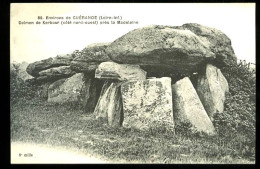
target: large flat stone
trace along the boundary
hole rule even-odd
[[[199,37],[205,46],[207,46],[216,56],[215,63],[217,63],[219,67],[220,66],[226,66],[237,63],[237,58],[232,47],[231,42],[231,41],[227,35],[226,35],[221,31],[217,29],[198,24],[194,23],[188,23],[181,26],[179,26],[173,27],[177,29],[189,30],[191,31]]]
[[[100,62],[92,62],[78,61],[74,60],[76,61],[72,61],[70,67],[72,70],[78,73],[87,72],[94,72],[97,68],[99,66]]]
[[[146,72],[152,71],[155,69],[158,71],[164,71],[168,70],[169,73],[174,71],[183,72],[193,72],[197,70],[201,63],[206,61],[215,59],[215,55],[210,48],[206,46],[198,36],[189,30],[177,29],[170,26],[165,26],[155,25],[141,28],[131,31],[117,39],[113,42],[106,48],[106,52],[111,59],[115,62],[127,64],[137,64],[141,66]]]
[[[112,61],[111,60],[106,53],[105,50],[110,43],[95,43],[97,44],[93,44],[89,45],[81,51],[79,52],[78,56],[74,58],[70,65],[72,70],[76,71],[77,72],[90,72],[95,71],[95,70],[98,66],[100,63],[108,61]]]
[[[27,73],[33,76],[33,77],[37,77],[39,76],[39,72],[50,68],[62,66],[69,66],[71,61],[73,60],[74,55],[72,54],[66,54],[64,55],[57,55],[56,57],[52,58],[50,58],[34,62],[28,65],[26,69]]]
[[[60,66],[58,67],[50,68],[39,72],[40,77],[41,76],[56,77],[64,76],[66,77],[74,75],[77,72],[72,71],[70,68],[70,66]]]
[[[141,69],[139,65],[121,64],[120,64],[113,62],[102,62],[98,67],[95,72],[95,78],[104,79],[113,79],[122,81],[135,80],[145,80],[146,78],[146,73],[145,71]]]

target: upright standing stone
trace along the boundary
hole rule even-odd
[[[86,112],[91,112],[93,111],[96,104],[97,99],[94,97],[98,97],[96,95],[97,90],[93,88],[97,87],[92,85],[93,81],[93,78],[89,75],[87,75],[82,73],[78,73],[67,79],[62,79],[55,82],[49,86],[48,91],[48,102],[65,103],[71,102],[71,103],[75,102],[79,103],[84,106],[85,113]]]
[[[49,86],[53,83],[50,82],[46,82],[48,83],[45,83],[39,86],[39,89],[37,91],[38,96],[39,96],[44,99],[47,100],[48,98],[48,90]]]
[[[96,118],[111,126],[116,127],[121,126],[122,124],[123,117],[122,100],[121,92],[120,90],[121,82],[116,82],[106,81],[103,86],[98,102],[94,111],[94,113],[96,116]]]
[[[71,102],[75,102],[82,101],[83,99],[82,95],[85,87],[89,87],[89,84],[84,82],[84,75],[83,73],[79,73],[67,79],[62,79],[55,82],[49,86],[48,93],[48,102],[55,102],[60,103]]]
[[[219,69],[214,66],[210,64],[206,64],[206,70],[203,74],[199,74],[197,85],[197,92],[204,107],[210,118],[213,119],[213,115],[216,113],[222,113],[224,110],[225,93],[229,91],[228,83],[227,81]]]
[[[142,130],[146,130],[152,128],[163,127],[167,127],[170,129],[174,128],[173,114],[172,107],[172,97],[171,82],[171,78],[165,77],[161,78],[157,78],[137,81],[131,81],[123,83],[121,88],[122,90],[124,116],[123,127],[131,127],[136,128]]]
[[[209,135],[213,135],[215,134],[215,130],[213,125],[204,108],[189,78],[185,77],[174,84],[172,85],[173,103],[173,112],[176,124],[186,123],[190,123],[191,124],[193,129],[207,133]]]
[[[90,82],[90,84],[89,88],[84,88],[87,89],[86,92],[86,93],[85,97],[83,101],[84,111],[86,113],[93,113],[94,111],[99,98],[101,90],[102,90],[103,82],[97,79],[93,78],[89,78]]]

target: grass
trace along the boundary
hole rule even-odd
[[[180,133],[175,134],[168,132],[156,131],[142,132],[134,129],[118,128],[114,128],[104,125],[99,124],[93,114],[85,114],[82,108],[75,104],[64,104],[62,105],[50,103],[36,98],[31,101],[25,100],[21,100],[11,105],[11,141],[17,141],[50,144],[56,146],[63,146],[76,148],[88,154],[99,157],[103,159],[117,163],[216,163],[237,164],[235,163],[251,164],[255,164],[255,159],[243,156],[239,148],[236,148],[233,143],[217,136],[212,137],[187,136]]]

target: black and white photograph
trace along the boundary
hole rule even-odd
[[[10,164],[255,164],[256,139],[256,44],[255,3],[10,3],[10,160]]]

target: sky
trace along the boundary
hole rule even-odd
[[[179,26],[186,23],[196,23],[221,30],[231,39],[232,46],[238,59],[245,60],[248,62],[255,63],[255,3],[214,3],[209,4],[205,3],[194,3],[190,4],[174,3],[130,3],[98,3],[86,3],[82,4],[76,3],[37,3],[33,4],[27,3],[12,3],[10,17],[11,24],[10,31],[10,61],[20,62],[25,61],[30,63],[51,57],[55,57],[59,54],[67,54],[77,50],[81,50],[85,47],[93,43],[97,43],[112,42],[131,30],[149,25],[166,25]],[[42,16],[43,18],[55,16],[57,17],[76,16],[80,15],[85,16],[120,16],[125,21],[138,21],[138,24],[121,24],[123,25],[112,24],[92,25],[88,24],[84,25],[70,24],[63,25],[37,24],[19,24],[19,21],[38,21],[38,16]]]

